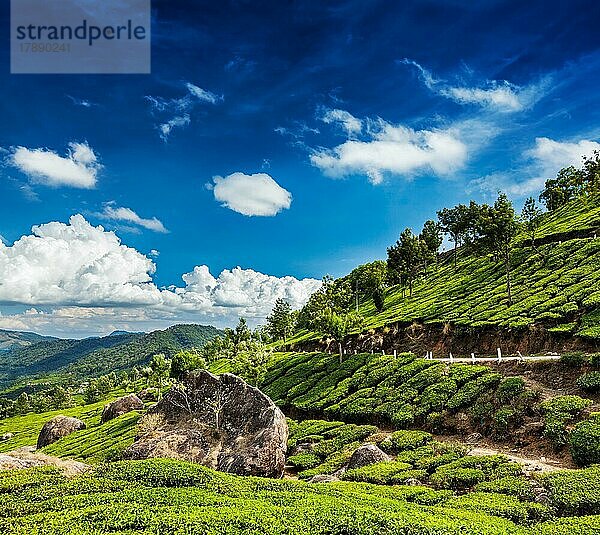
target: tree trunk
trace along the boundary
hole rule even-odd
[[[454,241],[454,249],[453,247],[454,254],[453,252],[454,258],[454,268],[456,271],[457,263],[457,239],[455,236]]]
[[[339,363],[342,364],[343,354],[343,349],[342,342],[338,342],[339,352]]]
[[[513,304],[512,296],[511,275],[511,265],[510,252],[506,250],[505,257],[505,261],[507,280],[507,293],[508,297],[509,305]]]

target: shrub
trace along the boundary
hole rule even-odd
[[[582,398],[578,396],[559,396],[542,403],[541,407],[545,414],[544,419],[545,423],[544,436],[549,439],[556,448],[560,448],[567,444],[568,438],[567,424],[571,422],[587,407],[593,402],[591,400]]]
[[[496,397],[501,404],[508,404],[525,391],[525,380],[521,377],[512,377],[502,380],[496,391]]]
[[[494,432],[498,437],[503,438],[507,436],[510,427],[516,416],[516,412],[512,408],[508,407],[504,407],[495,412],[493,417],[494,427]]]
[[[600,466],[594,466],[586,469],[578,470],[560,471],[544,475],[541,480],[544,485],[548,490],[551,502],[559,515],[569,516],[580,515],[600,515]]]
[[[482,470],[474,468],[462,468],[458,467],[452,468],[441,467],[432,475],[430,480],[433,485],[440,488],[447,488],[455,490],[466,490],[473,487],[478,483],[483,481],[487,478]]]
[[[549,516],[549,512],[548,508],[539,504],[529,503],[524,503],[514,496],[483,492],[472,492],[459,497],[448,500],[447,504],[457,506],[472,511],[483,512],[497,516],[504,517],[518,523],[524,523],[529,520],[544,518]]]
[[[401,430],[393,433],[380,443],[380,447],[385,451],[389,453],[396,453],[407,450],[414,450],[429,443],[433,438],[431,434],[423,431],[417,431]]]
[[[573,459],[579,466],[585,466],[600,463],[600,414],[595,414],[590,418],[576,425],[569,437],[570,449]]]
[[[477,398],[494,387],[500,381],[502,376],[497,373],[489,373],[475,379],[467,383],[462,387],[449,400],[446,407],[451,410],[456,410],[462,407],[468,406],[477,400]]]
[[[586,373],[580,376],[577,381],[577,385],[583,390],[589,393],[600,393],[600,371],[591,371],[593,372]]]
[[[305,470],[316,467],[321,463],[321,459],[316,454],[305,452],[307,453],[302,453],[288,457],[287,461],[298,469],[301,470]]]
[[[583,352],[570,352],[563,354],[560,358],[560,362],[565,365],[571,367],[580,367],[584,365],[586,361],[586,358]]]
[[[534,498],[533,488],[531,482],[524,477],[514,476],[507,476],[496,480],[490,481],[485,481],[477,484],[474,490],[482,492],[491,492],[516,496],[517,497],[522,500],[533,500]]]
[[[366,482],[380,484],[387,484],[391,483],[392,477],[404,472],[411,470],[411,465],[407,463],[389,461],[376,463],[359,468],[346,471],[342,477],[343,480]]]

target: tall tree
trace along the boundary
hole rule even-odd
[[[453,208],[445,208],[437,213],[439,223],[442,231],[449,236],[454,245],[453,249],[454,253],[454,265],[456,268],[457,262],[457,249],[466,239],[470,226],[471,212],[467,206],[463,204],[459,204]]]
[[[582,171],[573,166],[569,166],[560,170],[555,179],[550,179],[545,182],[545,187],[540,195],[539,200],[544,203],[548,211],[554,211],[563,206],[573,199],[581,194],[583,190],[584,175]]]
[[[499,196],[492,207],[485,205],[481,205],[478,223],[479,244],[494,254],[498,259],[502,259],[505,267],[507,280],[506,286],[508,301],[512,305],[511,263],[511,255],[513,243],[519,227],[514,208],[511,202],[504,193],[499,193]]]
[[[294,327],[294,317],[291,305],[285,300],[279,297],[276,301],[273,309],[271,313],[266,319],[267,322],[266,329],[270,337],[274,340],[283,340],[286,344],[288,336],[292,334]]]
[[[349,312],[345,312],[328,310],[323,313],[319,319],[319,331],[338,344],[339,359],[340,365],[343,360],[343,353],[344,345],[349,334],[356,330],[360,329],[364,323],[364,318],[359,314],[353,311]]]
[[[149,366],[152,371],[151,379],[154,381],[158,389],[158,394],[159,400],[162,395],[162,389],[168,380],[171,368],[171,361],[162,353],[154,355],[151,359]]]
[[[384,306],[384,298],[386,283],[388,276],[386,261],[378,260],[373,262],[361,265],[356,268],[347,276],[354,295],[355,305],[356,312],[358,311],[361,298],[372,298],[377,310],[382,310]]]
[[[540,224],[540,217],[543,212],[537,205],[535,200],[533,197],[529,197],[524,204],[521,215],[521,222],[522,220],[526,232],[531,241],[532,248],[537,252],[535,241],[537,236],[537,232]]]
[[[427,272],[428,264],[436,260],[439,249],[443,241],[440,225],[432,220],[427,220],[424,225],[419,237],[424,247],[425,272]]]
[[[413,290],[413,284],[423,263],[426,247],[410,228],[406,228],[401,234],[399,239],[394,246],[387,249],[388,257],[388,270],[392,275],[394,279],[402,284],[407,284],[409,289],[409,295],[412,296]]]
[[[591,156],[583,156],[583,166],[581,171],[583,176],[583,187],[586,194],[595,194],[600,193],[600,151],[595,150]]]

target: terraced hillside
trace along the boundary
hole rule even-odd
[[[554,213],[542,215],[536,245],[534,249],[524,233],[517,238],[511,259],[513,303],[509,302],[506,291],[506,274],[503,264],[468,247],[459,248],[456,268],[451,253],[442,254],[437,265],[429,268],[427,275],[415,280],[413,295],[409,296],[399,285],[386,290],[384,310],[378,312],[371,299],[361,303],[360,312],[366,320],[362,332],[370,332],[369,336],[353,337],[348,347],[363,349],[377,348],[420,351],[431,350],[464,354],[494,352],[499,345],[511,352],[520,351],[534,353],[550,350],[562,351],[579,348],[593,351],[600,347],[600,196],[577,199]],[[301,331],[287,343],[304,343],[318,340],[321,334]]]
[[[397,357],[373,354],[349,355],[340,365],[337,355],[317,353],[280,354],[267,374],[262,387],[288,415],[300,418],[320,417],[364,424],[372,424],[395,429],[418,428],[441,434],[466,436],[474,432],[490,437],[497,442],[510,441],[511,447],[551,454],[564,449],[574,440],[568,434],[575,423],[581,421],[582,431],[577,432],[578,441],[590,443],[593,458],[600,460],[600,421],[594,413],[600,406],[598,396],[577,386],[581,381],[562,384],[566,391],[543,390],[543,383],[532,383],[531,377],[547,375],[547,383],[551,384],[553,372],[543,363],[537,363],[503,374],[502,369],[479,365],[442,363],[405,354]],[[573,370],[575,376],[595,378],[600,375],[589,363]],[[565,363],[555,362],[555,368],[565,367]],[[581,451],[580,442],[573,447]]]

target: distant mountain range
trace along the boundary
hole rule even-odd
[[[0,351],[10,351],[18,348],[30,346],[31,345],[40,342],[53,340],[53,337],[44,336],[33,333],[4,330],[0,330]]]
[[[4,342],[3,350],[0,354],[0,388],[5,388],[17,381],[29,381],[44,378],[69,377],[77,380],[145,365],[154,354],[161,353],[171,356],[180,350],[193,347],[198,348],[223,333],[214,327],[199,325],[176,325],[167,329],[146,333],[132,333],[117,331],[107,336],[80,340],[51,338],[29,333],[23,333],[8,331],[0,331],[0,341]]]

